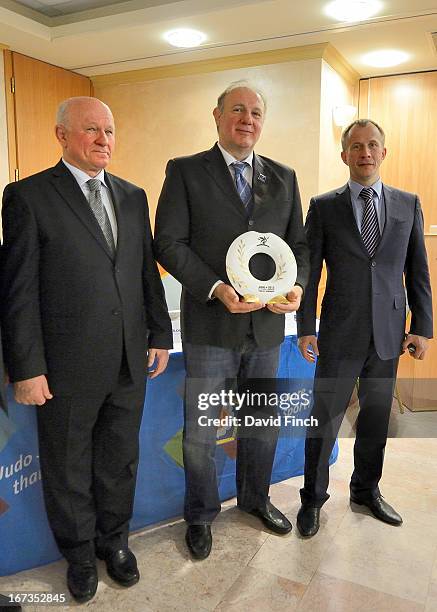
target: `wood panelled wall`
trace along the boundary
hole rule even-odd
[[[437,318],[437,139],[437,71],[366,79],[360,81],[359,114],[360,118],[369,117],[379,123],[386,133],[387,156],[381,168],[381,175],[385,182],[399,188],[419,194],[424,214],[426,241],[434,298],[434,322]],[[411,382],[401,381],[402,400],[412,409],[437,409],[437,342],[432,340],[425,361],[412,360],[408,355],[401,358],[398,379],[411,379]]]
[[[5,51],[5,77],[7,92],[8,136],[10,177],[11,182],[16,178],[16,169],[19,169],[19,178],[23,178],[53,165],[59,160],[61,151],[54,132],[56,111],[60,102],[71,96],[91,95],[92,86],[89,78],[78,74],[14,52]],[[11,77],[14,83],[14,91],[10,88]]]
[[[360,81],[359,116],[372,118],[381,125],[386,134],[387,156],[381,168],[382,177],[385,182],[399,188],[420,194],[425,220],[425,232],[430,234],[430,226],[435,225],[435,231],[437,235],[437,173],[436,169],[437,151],[437,71],[375,78]]]

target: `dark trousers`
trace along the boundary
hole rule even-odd
[[[199,410],[198,400],[200,394],[220,393],[222,389],[246,390],[270,392],[276,388],[276,377],[279,359],[279,347],[264,349],[257,346],[252,336],[248,336],[243,346],[238,350],[205,345],[184,344],[184,355],[187,374],[185,396],[185,417],[183,447],[186,486],[184,516],[188,524],[210,524],[221,510],[218,491],[215,460],[217,425],[200,426],[199,416],[218,418],[223,405],[209,406],[207,410]],[[247,511],[265,505],[267,499],[278,433],[278,427],[237,427],[237,486],[238,504]],[[233,413],[244,420],[244,415],[252,412],[264,417],[274,413],[274,409],[264,405],[252,409],[249,405]]]
[[[305,469],[304,488],[300,490],[302,503],[321,507],[329,497],[327,493],[329,478],[329,459],[345,412],[358,377],[359,381],[358,395],[360,408],[356,426],[356,439],[354,447],[354,471],[351,478],[350,487],[351,494],[354,498],[365,501],[377,497],[379,493],[378,484],[382,476],[383,462],[393,395],[393,391],[399,359],[381,360],[378,356],[371,340],[367,353],[360,358],[343,359],[333,358],[326,354],[319,356],[316,369],[314,391],[314,405],[311,413],[318,421],[318,425],[308,429],[305,447]]]
[[[80,562],[94,559],[95,547],[102,552],[127,546],[129,523],[132,514],[139,450],[139,433],[144,401],[145,383],[133,384],[123,366],[120,375],[113,388],[104,393],[89,396],[55,397],[43,406],[37,408],[40,458],[45,504],[50,525],[61,553],[69,562]]]

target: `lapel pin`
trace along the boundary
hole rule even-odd
[[[267,178],[264,174],[260,173],[258,173],[257,180],[258,180],[263,183],[266,183],[267,179]]]

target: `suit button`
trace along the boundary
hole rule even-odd
[[[117,309],[113,309],[112,312],[113,315],[115,316],[119,316],[121,313],[121,311]]]
[[[371,264],[372,267],[376,267],[376,262],[374,261],[372,261]]]
[[[255,225],[254,224],[254,220],[252,219],[251,219],[248,221],[248,225],[251,226]]]
[[[120,272],[120,268],[118,266],[114,266],[114,272],[116,273]]]

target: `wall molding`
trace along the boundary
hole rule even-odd
[[[113,85],[187,76],[192,75],[272,64],[313,59],[323,59],[344,78],[350,83],[356,84],[360,76],[349,64],[331,43],[320,43],[318,44],[308,45],[236,55],[212,59],[161,66],[108,74],[91,76],[90,78],[94,86]]]

